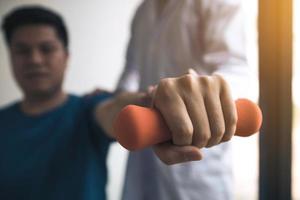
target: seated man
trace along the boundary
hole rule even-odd
[[[63,81],[68,59],[68,37],[67,30],[61,17],[53,11],[40,7],[25,7],[14,10],[5,17],[2,26],[9,51],[14,77],[23,94],[23,98],[19,101],[0,109],[0,199],[51,199],[55,200],[64,199],[100,200],[106,198],[105,189],[107,178],[106,159],[109,145],[113,140],[112,122],[118,112],[127,104],[148,105],[153,104],[164,116],[172,132],[173,143],[166,143],[156,147],[157,156],[167,164],[172,164],[201,159],[199,148],[205,146],[209,139],[211,145],[215,145],[224,140],[229,140],[233,134],[236,124],[236,113],[234,103],[224,80],[220,76],[209,77],[199,77],[189,74],[176,78],[169,78],[161,80],[152,92],[123,93],[116,95],[105,92],[92,96],[76,96],[65,92],[62,88]],[[208,112],[213,111],[214,115],[203,115],[202,99],[203,95],[208,99],[214,98],[218,99],[222,92],[222,105],[217,101],[210,102]],[[209,124],[219,130],[214,134],[210,134]],[[225,123],[229,127],[224,138]],[[197,126],[199,120],[204,126]],[[229,123],[224,117],[232,119]],[[223,115],[221,107],[225,107]],[[199,86],[204,82],[206,86]]]

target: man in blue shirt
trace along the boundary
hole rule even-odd
[[[94,200],[105,199],[105,187],[107,180],[106,158],[109,145],[112,140],[111,132],[103,131],[100,126],[102,107],[99,105],[111,95],[107,93],[102,93],[98,95],[82,97],[71,95],[63,91],[62,86],[65,71],[68,59],[68,37],[67,30],[61,17],[52,11],[39,7],[23,7],[15,10],[6,16],[2,26],[9,49],[12,66],[13,75],[23,93],[23,99],[19,101],[0,109],[0,199],[57,199],[77,199]],[[106,119],[111,125],[112,117],[124,104],[123,104],[114,112],[104,112],[104,123]]]
[[[62,89],[62,84],[68,58],[68,37],[66,28],[61,18],[52,11],[38,7],[19,8],[6,16],[2,25],[10,52],[13,74],[24,95],[23,99],[0,110],[0,199],[99,199],[105,199],[105,189],[107,174],[105,162],[109,145],[112,139],[101,130],[93,116],[93,111],[99,103],[108,98],[110,94],[102,94],[91,97],[79,97],[65,93]]]
[[[53,11],[40,7],[31,7],[18,8],[8,14],[4,19],[2,26],[9,51],[14,77],[23,94],[22,100],[0,109],[0,199],[20,200],[27,199],[33,200],[40,199],[58,200],[62,199],[97,200],[106,199],[105,190],[107,179],[106,158],[109,145],[114,138],[112,125],[113,120],[118,112],[127,104],[150,105],[149,100],[162,114],[172,132],[172,143],[168,142],[156,146],[155,151],[158,157],[167,164],[172,164],[202,159],[199,146],[210,141],[219,141],[213,144],[229,140],[233,134],[236,124],[236,114],[234,104],[230,97],[227,87],[221,87],[212,84],[211,78],[199,77],[190,74],[175,78],[164,79],[155,87],[147,92],[133,93],[122,93],[114,97],[109,93],[101,93],[97,95],[81,97],[68,94],[62,89],[62,85],[69,55],[68,50],[68,37],[67,30],[61,17]],[[210,135],[210,131],[205,131],[200,132],[196,129],[198,122],[204,120],[203,127],[209,127],[207,115],[203,115],[203,109],[198,112],[203,92],[204,97],[223,95],[222,100],[227,109],[224,115],[232,119],[228,125],[233,131],[225,132],[224,122],[222,110],[218,107],[214,113],[216,120],[210,119],[211,125],[220,131]],[[213,79],[223,83],[219,76]],[[211,103],[209,108],[214,110],[215,104]],[[205,80],[205,87],[200,85]]]

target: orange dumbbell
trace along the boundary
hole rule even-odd
[[[118,142],[124,147],[129,150],[137,150],[151,146],[171,139],[171,133],[164,121],[160,113],[155,109],[147,108],[133,105],[129,105],[124,108],[120,112],[117,117],[114,124],[114,133]],[[245,137],[249,136],[259,131],[262,123],[262,113],[258,105],[246,99],[239,99],[235,101],[238,116],[237,127],[235,135]]]

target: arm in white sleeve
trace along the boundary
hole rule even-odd
[[[136,21],[136,16],[135,16],[132,22],[131,29],[131,34],[130,39],[128,45],[126,56],[126,63],[124,68],[117,85],[117,91],[125,91],[134,92],[138,90],[139,88],[139,84],[140,80],[139,71],[138,67],[137,56],[135,53],[137,47],[136,43],[135,30],[134,32]]]
[[[218,74],[223,76],[229,84],[234,99],[242,97],[256,100],[257,96],[257,82],[256,73],[252,67],[248,66],[247,61],[245,44],[246,44],[245,30],[244,28],[245,20],[244,18],[240,0],[203,0],[201,6],[203,18],[205,21],[202,28],[204,31],[202,35],[202,41],[204,45],[203,62],[206,68],[208,68],[211,74]]]

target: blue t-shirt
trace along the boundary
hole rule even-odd
[[[20,109],[20,103],[16,103],[1,110],[0,111],[0,199],[7,200],[72,200],[106,200],[105,189],[107,178],[106,160],[109,144],[112,140],[108,138],[94,120],[93,113],[96,104],[111,96],[108,94],[101,94],[101,95],[90,97],[80,97],[69,95],[68,100],[64,104],[49,112],[36,116],[29,116],[23,113]]]

